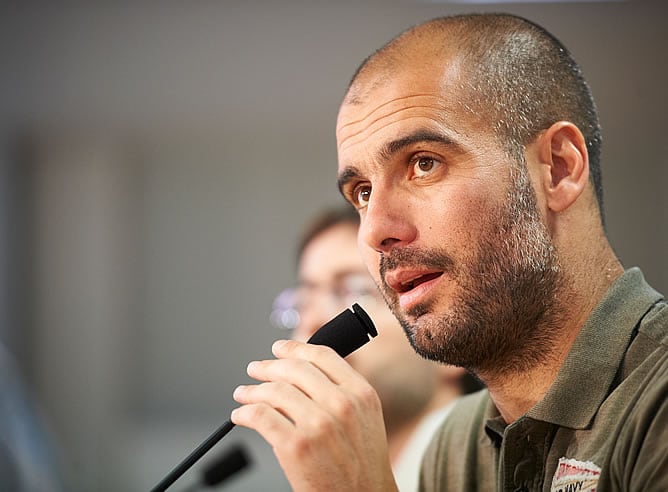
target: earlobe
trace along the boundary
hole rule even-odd
[[[566,121],[561,121],[554,124],[539,136],[539,155],[544,167],[543,184],[548,208],[555,212],[560,212],[571,206],[581,195],[587,186],[589,178],[589,166],[587,149],[583,134],[574,124]]]

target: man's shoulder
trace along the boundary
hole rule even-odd
[[[631,393],[644,392],[655,387],[656,381],[668,377],[666,373],[666,360],[668,356],[668,303],[664,300],[659,300],[642,316],[637,325],[637,334],[633,338],[626,351],[621,369],[619,373],[620,381],[620,390]]]
[[[653,339],[657,344],[662,345],[664,349],[668,347],[668,301],[661,299],[653,305],[649,311],[644,315],[640,322],[639,332]]]
[[[608,470],[611,491],[623,484],[629,484],[626,489],[639,490],[647,490],[647,484],[652,484],[652,490],[668,490],[668,452],[665,444],[668,438],[668,354],[664,338],[662,344],[658,345],[641,372],[642,380],[630,394],[627,406],[617,413],[618,428],[611,431],[605,423],[601,426],[602,432],[609,432],[616,437],[609,457]]]

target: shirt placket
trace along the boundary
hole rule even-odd
[[[545,467],[545,457],[549,446],[548,442],[552,433],[549,424],[538,422],[527,417],[523,417],[505,429],[501,450],[500,463],[500,485],[499,489],[508,492],[520,492],[539,491],[543,490]]]

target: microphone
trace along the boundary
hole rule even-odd
[[[345,310],[324,325],[310,337],[307,343],[311,344],[327,346],[335,350],[338,355],[345,357],[365,344],[372,338],[377,336],[377,331],[369,315],[356,303],[352,307],[352,312],[349,308]]]
[[[351,309],[345,310],[324,325],[309,339],[307,343],[331,347],[340,357],[345,357],[365,344],[372,338],[377,336],[377,331],[370,317],[356,302]],[[150,492],[163,492],[179,478],[236,425],[229,420],[224,423],[154,487]]]

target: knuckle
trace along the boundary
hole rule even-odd
[[[329,412],[322,412],[317,415],[312,416],[311,420],[309,423],[306,434],[310,440],[315,441],[327,439],[327,436],[331,436],[336,425],[336,417],[333,417]]]
[[[234,412],[234,419],[235,423],[243,425],[249,423],[258,421],[264,417],[266,410],[263,405],[259,404],[248,404],[238,408]]]
[[[255,402],[261,401],[267,390],[267,383],[263,383],[261,384],[255,385],[248,387],[244,396],[246,401],[250,403]]]
[[[330,404],[332,409],[333,414],[338,418],[342,420],[346,420],[350,418],[354,415],[355,411],[355,406],[353,402],[347,395],[343,394],[338,394],[333,396]]]
[[[313,445],[311,440],[305,436],[301,434],[297,434],[290,439],[286,442],[286,448],[287,452],[298,460],[301,461],[311,456],[313,449]]]
[[[257,391],[254,397],[255,401],[273,405],[274,406],[283,399],[285,395],[291,394],[293,390],[292,386],[282,381],[270,381],[257,386]]]
[[[270,379],[276,382],[285,381],[291,381],[295,375],[304,370],[306,363],[307,362],[300,359],[280,359],[273,361]]]
[[[378,395],[374,388],[368,384],[361,387],[358,394],[361,402],[364,408],[368,408],[374,410],[379,410],[381,406],[380,400]]]

